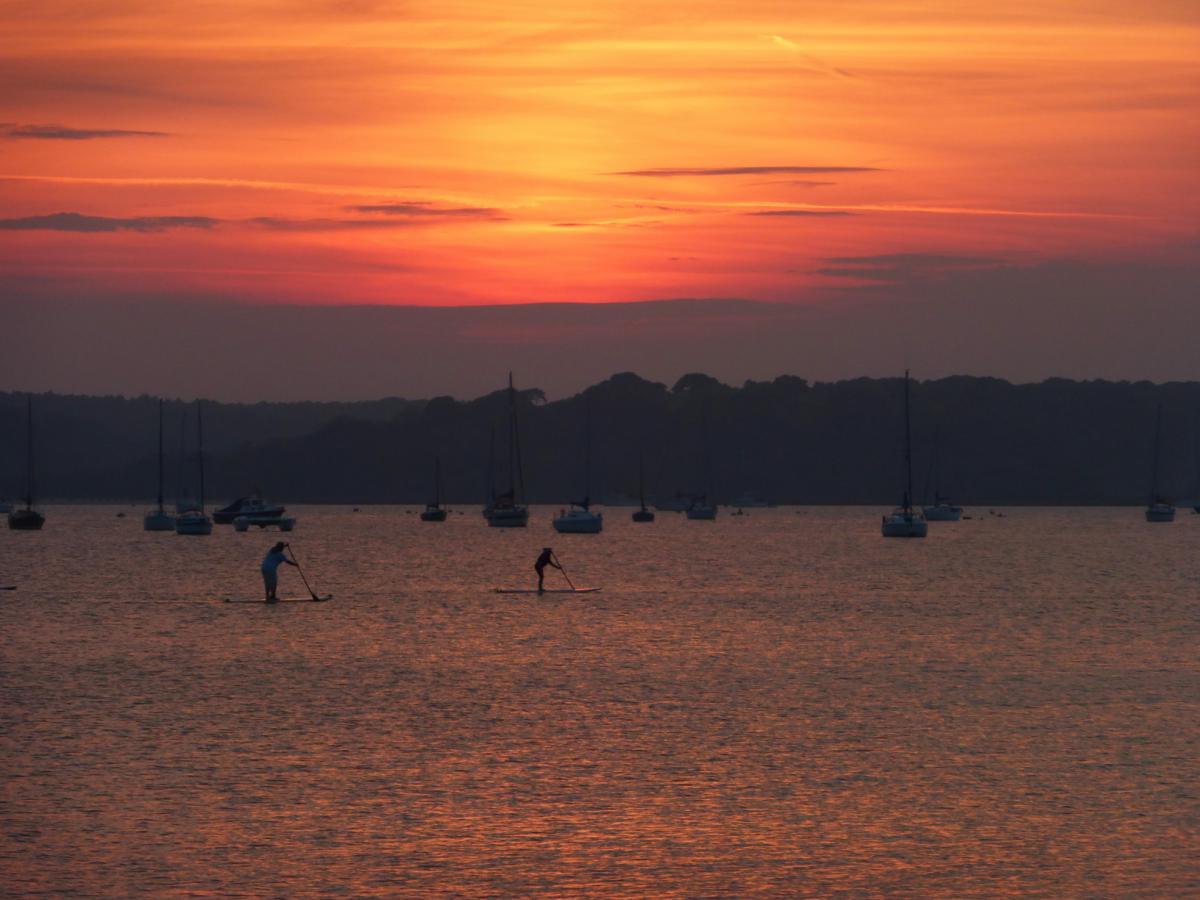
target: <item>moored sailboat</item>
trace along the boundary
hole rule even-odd
[[[27,398],[27,453],[26,494],[22,499],[25,507],[12,509],[7,514],[8,528],[15,530],[39,530],[44,526],[45,518],[41,512],[33,508],[35,493],[35,477],[32,411],[32,398],[30,394]]]
[[[1147,522],[1156,523],[1166,523],[1173,522],[1175,517],[1175,505],[1159,492],[1159,472],[1161,441],[1162,408],[1159,404],[1156,415],[1155,433],[1152,466],[1151,488],[1147,507],[1145,511],[1145,518]]]
[[[441,506],[441,480],[440,457],[435,457],[434,500],[426,504],[426,508],[420,513],[420,520],[430,522],[441,522],[446,520],[447,510]]]
[[[166,511],[164,507],[164,490],[163,439],[163,402],[160,398],[158,406],[158,437],[157,470],[158,474],[157,485],[157,509],[146,512],[143,519],[143,526],[145,531],[175,531],[175,517]]]
[[[691,495],[689,502],[686,508],[686,517],[690,520],[714,520],[717,516],[717,506],[713,486],[713,466],[711,444],[707,416],[702,410],[701,425],[701,436],[704,447],[705,469],[708,487],[706,492]]]
[[[922,505],[922,511],[927,521],[958,521],[962,519],[963,511],[962,507],[952,503],[948,497],[942,495],[940,489],[940,431],[935,436],[933,454],[930,469],[932,477],[926,480],[925,490],[928,490],[930,480],[932,480],[934,489],[934,505]]]
[[[516,395],[510,371],[508,387],[509,409],[509,489],[501,494],[493,494],[491,501],[485,512],[490,527],[525,527],[528,522],[528,508],[521,502],[524,498],[524,485],[516,407]]]
[[[922,511],[914,508],[912,504],[912,475],[909,373],[906,369],[904,381],[905,447],[905,460],[906,482],[901,504],[891,513],[882,517],[881,532],[883,537],[926,537],[928,526]]]
[[[213,527],[212,519],[204,512],[205,496],[205,489],[203,447],[202,414],[201,401],[196,400],[197,420],[197,456],[199,497],[197,505],[181,512],[175,519],[175,530],[178,535],[210,535]]]
[[[644,467],[644,459],[642,454],[639,454],[639,498],[640,508],[632,514],[632,521],[639,523],[646,523],[655,521],[655,513],[647,508],[645,500]]]
[[[603,522],[601,514],[590,511],[591,436],[590,431],[590,405],[587,411],[585,429],[585,488],[584,497],[580,500],[572,502],[570,508],[562,512],[553,519],[553,526],[558,533],[585,533],[592,534],[601,532]]]

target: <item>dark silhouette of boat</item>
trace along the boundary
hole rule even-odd
[[[282,517],[286,509],[283,505],[270,503],[263,498],[260,492],[256,490],[253,494],[239,498],[223,508],[216,510],[211,514],[213,522],[219,524],[232,524],[236,518],[242,516],[269,519]]]
[[[441,480],[440,457],[435,457],[435,468],[434,491],[435,495],[433,501],[426,504],[426,509],[420,513],[420,520],[428,522],[441,522],[446,520],[447,510],[441,506]]]
[[[45,516],[33,507],[35,492],[35,479],[32,408],[32,397],[27,395],[27,454],[26,493],[23,499],[24,507],[11,510],[7,516],[8,528],[15,530],[39,530],[44,526]]]

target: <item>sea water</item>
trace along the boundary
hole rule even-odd
[[[961,523],[931,523],[927,540],[881,539],[876,508],[775,508],[704,522],[662,512],[654,524],[632,524],[628,509],[606,508],[602,535],[555,535],[550,508],[534,508],[529,529],[490,530],[475,506],[428,524],[407,508],[294,508],[300,523],[291,535],[217,527],[209,538],[142,532],[139,508],[49,506],[43,532],[0,534],[0,603],[1,891],[8,895],[267,895],[728,897],[866,895],[1196,896],[1200,891],[1200,515],[1151,526],[1133,509],[979,509]],[[270,606],[221,602],[260,596],[259,560],[279,536],[289,540],[313,588],[334,601]],[[534,586],[533,560],[552,545],[575,585],[603,588],[589,595],[496,595],[492,588]],[[281,569],[281,596],[307,596],[295,569]]]

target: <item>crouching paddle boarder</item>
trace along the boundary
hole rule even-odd
[[[294,566],[299,565],[286,557],[284,551],[289,545],[284,542],[277,542],[268,552],[262,561],[261,569],[265,590],[265,603],[275,603],[278,599],[276,595],[277,583],[277,570],[280,564],[286,564]]]
[[[548,547],[543,549],[535,564],[535,568],[538,578],[538,593],[544,592],[544,569],[548,565],[561,570],[563,568],[555,561],[553,551]]]

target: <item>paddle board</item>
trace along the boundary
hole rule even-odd
[[[547,589],[543,591],[539,591],[536,589],[517,589],[495,588],[494,592],[500,594],[562,594],[585,593],[599,592],[601,588],[590,588],[564,589]]]
[[[295,603],[318,602],[328,601],[332,599],[332,595],[320,595],[322,596],[305,598],[301,597],[297,598],[279,598],[275,603]],[[258,604],[275,605],[274,603],[268,604],[265,599],[247,599],[225,598],[225,603],[254,603]]]

